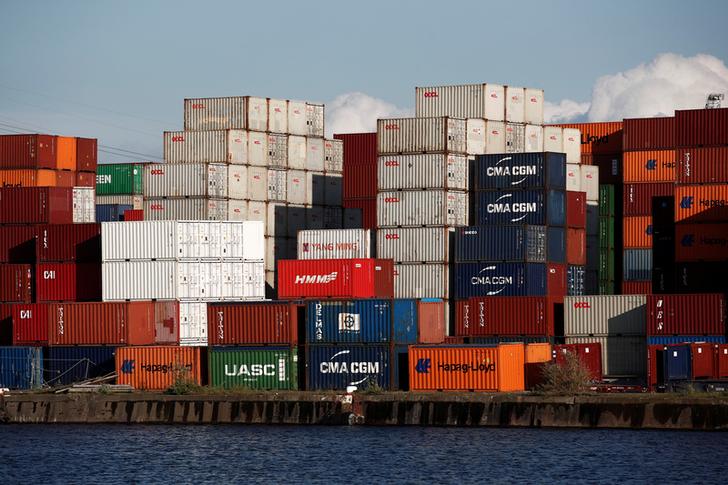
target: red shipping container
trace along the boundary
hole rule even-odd
[[[130,209],[125,211],[124,210],[123,219],[125,221],[144,221],[144,214],[143,210],[139,209]]]
[[[361,164],[369,164],[374,165],[376,173],[377,153],[377,135],[375,131],[372,133],[362,133],[340,134],[335,134],[333,138],[343,140],[344,158],[344,167]]]
[[[675,190],[675,222],[710,222],[723,223],[728,221],[728,184],[721,185],[699,185],[677,186]]]
[[[675,117],[656,117],[654,118],[636,118],[623,120],[623,151],[655,150],[666,149],[674,149],[675,145]]]
[[[554,333],[554,300],[546,297],[475,297],[456,302],[455,323],[455,330],[457,335],[462,337],[479,336],[539,336],[552,337]]]
[[[559,126],[563,128],[572,128],[580,130],[581,134],[581,154],[612,154],[622,152],[623,124],[620,120],[613,122],[574,123],[570,124],[558,124],[552,126]]]
[[[377,197],[377,164],[371,165],[345,165],[343,169],[343,188],[342,197],[345,199],[368,199]]]
[[[32,266],[28,264],[2,264],[0,267],[0,302],[9,302],[30,303],[32,299],[33,280],[32,275]]]
[[[728,145],[728,108],[722,108],[720,109],[710,109],[676,110],[675,114],[676,136],[676,146],[681,147],[714,146],[723,146]]]
[[[717,344],[716,353],[716,374],[718,379],[724,379],[728,378],[728,344]]]
[[[49,135],[0,135],[0,168],[54,169],[57,167],[56,160],[57,156],[56,143],[56,137]]]
[[[36,303],[32,304],[16,304],[12,306],[12,345],[17,346],[21,346],[25,345],[30,346],[37,345],[44,346],[48,345],[49,320],[49,304],[45,303]]]
[[[51,187],[30,187],[26,188],[16,187],[0,188],[0,224],[40,224],[44,223],[57,224],[73,224],[73,192],[71,188]]]
[[[30,263],[35,261],[36,255],[36,245],[35,241],[36,233],[36,226],[0,226],[0,263]]]
[[[76,163],[78,171],[89,172],[95,173],[97,168],[97,139],[87,138],[76,138]]]
[[[38,263],[36,267],[36,284],[35,301],[40,302],[67,301],[96,301],[101,299],[101,265],[97,263]]]
[[[9,346],[13,345],[12,322],[12,304],[0,303],[0,346]]]
[[[567,293],[567,264],[559,264],[549,263],[547,266],[547,295],[554,298],[557,303],[563,303],[563,298]]]
[[[42,262],[101,262],[101,225],[97,223],[89,223],[87,224],[55,224],[38,226],[37,231],[38,248],[37,253],[37,261]]]
[[[71,188],[75,186],[76,182],[76,172],[70,171],[56,171],[56,187],[66,187]]]
[[[439,344],[445,341],[447,331],[446,314],[447,307],[444,301],[440,300],[434,300],[430,301],[422,300],[418,300],[417,304],[418,310],[418,337],[417,342],[423,344]]]
[[[284,260],[278,261],[278,294],[280,298],[289,299],[315,297],[373,298],[393,298],[393,261],[381,259],[330,259],[328,260]]]
[[[623,178],[624,182],[631,183],[649,183],[672,182],[676,180],[675,169],[676,171],[676,152],[672,149],[667,150],[652,150],[623,152],[623,167],[624,171]]]
[[[652,294],[652,281],[623,281],[621,286],[622,290],[621,293],[625,295],[647,295]]]
[[[622,153],[617,153],[613,154],[581,154],[581,163],[584,165],[592,165],[599,167],[599,180],[600,184],[621,184],[623,180],[623,158]]]
[[[362,225],[364,229],[376,229],[377,225],[377,207],[376,198],[372,199],[359,199],[355,200],[345,199],[343,201],[343,207],[348,208],[361,209],[362,213]]]
[[[577,356],[584,364],[589,371],[593,381],[602,381],[602,369],[601,346],[599,343],[580,343],[578,344],[569,344],[555,345],[553,350],[554,358],[557,364],[562,364],[565,360],[564,354],[571,353]]]
[[[567,260],[567,264],[572,265],[582,266],[586,265],[586,229],[580,229],[568,228],[566,238]]]
[[[697,335],[726,335],[725,318],[725,297],[721,294],[715,294],[647,295],[647,334],[658,336]]]
[[[266,302],[264,303],[214,303],[208,304],[208,345],[261,345],[265,344],[294,345],[298,344],[298,329],[297,306],[287,302]]]
[[[675,195],[675,185],[672,183],[642,183],[638,184],[625,184],[623,195],[623,216],[634,216],[651,215],[652,205],[652,198],[660,196],[671,196]]]
[[[717,379],[716,358],[716,344],[702,342],[704,343],[693,343],[689,344],[691,352],[691,375],[693,379]]]
[[[567,226],[573,228],[582,229],[586,228],[586,223],[587,213],[586,206],[587,204],[585,192],[578,192],[566,191],[566,216]]]
[[[75,185],[81,187],[90,187],[94,188],[96,185],[96,174],[89,172],[76,172],[76,178]]]
[[[727,183],[728,183],[728,147],[707,147],[703,148],[680,148],[676,150],[676,158],[677,162],[676,175],[679,184]]]
[[[724,223],[707,224],[675,224],[675,260],[679,262],[720,261],[728,260],[728,224]]]

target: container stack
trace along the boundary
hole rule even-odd
[[[334,138],[342,141],[344,154],[343,177],[343,204],[345,212],[344,229],[360,227],[367,229],[376,229],[377,199],[377,138],[376,133],[354,133],[352,134],[335,134]]]
[[[143,217],[143,191],[144,169],[145,162],[139,163],[98,164],[96,174],[96,217],[98,222],[108,222],[126,220],[124,216],[127,211],[139,211],[137,218]]]

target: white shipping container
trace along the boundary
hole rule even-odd
[[[325,183],[324,192],[324,205],[329,206],[342,206],[343,200],[342,196],[343,186],[343,177],[337,174],[330,173],[326,174],[324,179]]]
[[[581,181],[582,183],[581,170],[581,166],[576,164],[566,163],[566,191],[581,192],[582,190]]]
[[[180,346],[208,346],[207,329],[207,302],[198,302],[180,301],[179,306],[180,336]]]
[[[286,234],[287,230],[287,209],[285,203],[268,203],[260,201],[249,201],[248,206],[248,220],[260,221],[264,223],[265,229],[265,236],[282,236]]]
[[[442,227],[434,227],[432,228],[389,228],[379,229],[377,233],[377,257],[384,259],[393,259],[395,263],[448,263],[450,259],[450,242],[455,230]]]
[[[525,101],[525,122],[529,124],[539,125],[543,125],[544,115],[544,89],[526,88],[524,97]]]
[[[168,163],[224,163],[243,164],[247,163],[248,136],[246,131],[238,130],[217,130],[215,131],[182,131],[164,132],[164,160]]]
[[[287,201],[287,172],[282,170],[268,170],[267,175],[267,197],[269,201]]]
[[[247,163],[250,165],[259,166],[267,166],[269,161],[268,136],[265,132],[247,131],[248,139]]]
[[[396,264],[394,267],[394,298],[411,299],[432,298],[449,299],[449,274],[448,265],[436,264]]]
[[[527,124],[525,127],[525,152],[532,153],[544,152],[544,128],[539,125]]]
[[[144,201],[143,196],[139,195],[95,195],[95,205],[111,204],[130,205],[136,210],[142,210],[144,207]],[[94,209],[94,219],[95,217],[95,207]]]
[[[267,131],[284,134],[288,134],[288,101],[284,100],[269,98],[268,101],[268,127]]]
[[[268,201],[270,192],[269,179],[269,170],[267,167],[249,166],[248,171],[247,185],[248,199],[256,201]],[[279,171],[282,173],[285,175],[285,171]]]
[[[309,137],[306,141],[306,170],[320,172],[324,172],[325,162],[325,152],[324,139],[322,138]]]
[[[306,113],[306,103],[302,101],[296,101],[290,100],[288,103],[287,113],[288,111],[288,134],[305,136],[308,131]]]
[[[72,193],[73,209],[73,223],[92,223],[96,222],[95,217],[95,188],[91,187],[73,187]]]
[[[466,124],[464,119],[445,117],[435,118],[410,118],[378,119],[377,124],[377,141],[379,154],[417,153],[428,152],[448,152],[466,154]]]
[[[149,198],[172,197],[197,197],[228,198],[228,176],[227,165],[207,163],[164,163],[162,164],[148,164],[144,166],[144,180],[143,185],[144,197]]]
[[[248,202],[244,200],[230,199],[228,201],[228,220],[235,221],[244,221],[248,220]]]
[[[290,135],[287,140],[288,144],[287,150],[288,168],[292,169],[303,170],[306,168],[307,143],[307,138],[303,136],[298,136]]]
[[[525,123],[525,92],[524,88],[520,87],[506,86],[505,91],[505,121],[513,123]]]
[[[432,226],[467,226],[468,220],[468,194],[463,192],[436,190],[421,191],[379,192],[377,198],[377,227]]]
[[[300,205],[293,205],[289,204],[287,207],[287,225],[285,233],[287,237],[296,239],[299,231],[307,229],[306,225],[307,223],[307,213],[310,208]]]
[[[468,155],[478,155],[486,153],[486,120],[479,118],[468,118],[466,121],[466,151]]]
[[[287,173],[287,200],[293,204],[310,204],[311,196],[310,192],[308,189],[307,177],[306,172],[295,170],[289,170]]]
[[[324,171],[328,173],[343,173],[343,154],[344,146],[342,140],[334,139],[324,139],[324,151],[325,155],[324,160]]]
[[[227,175],[227,182],[228,184],[227,189],[228,197],[231,199],[241,200],[248,199],[248,165],[226,165]]]
[[[307,131],[307,136],[312,137],[324,137],[324,104],[306,103],[306,114],[308,130]]]
[[[221,297],[225,300],[237,300],[241,298],[251,300],[260,299],[264,298],[265,272],[265,265],[262,261],[258,262],[240,262],[231,261],[221,263],[222,287]]]
[[[306,222],[305,229],[320,230],[325,229],[324,222],[324,206],[312,206],[306,208]]]
[[[343,222],[344,214],[344,209],[341,207],[331,206],[323,207],[324,211],[324,229],[340,229],[344,228]],[[360,225],[356,227],[362,227]]]
[[[588,336],[645,335],[646,329],[646,295],[606,295],[604,296],[570,296],[565,298],[564,305],[564,328],[565,336]]]
[[[186,198],[182,199],[144,199],[144,216],[145,220],[227,220],[230,218],[228,201],[224,199],[196,198]]]
[[[598,202],[599,198],[599,166],[581,165],[581,191],[586,192],[587,201]]]
[[[603,375],[610,378],[627,377],[638,377],[643,378],[646,374],[647,351],[645,337],[639,336],[597,336],[593,337],[566,337],[565,344],[588,343],[597,343],[601,344],[602,371]]]
[[[581,135],[580,130],[571,128],[563,128],[563,151],[566,155],[567,163],[574,163],[581,164]]]
[[[525,152],[525,125],[514,123],[506,123],[506,153],[521,153]]]
[[[486,154],[491,154],[506,153],[506,126],[504,122],[498,121],[492,121],[488,120],[486,123]]]
[[[544,152],[551,152],[564,153],[563,140],[563,129],[559,127],[551,126],[544,126]]]
[[[427,117],[450,116],[462,118],[480,118],[499,121],[503,121],[505,112],[504,96],[504,86],[496,84],[468,84],[460,85],[421,87],[416,87],[416,98],[415,117]]]
[[[466,155],[454,154],[415,154],[411,155],[391,155],[378,157],[378,165],[377,182],[379,191],[432,188],[458,190],[468,190],[468,163]]]
[[[184,131],[202,131],[236,129],[263,131],[267,131],[267,98],[241,96],[235,97],[199,98],[184,99]]]
[[[343,259],[372,258],[372,240],[371,231],[367,229],[342,229],[338,230],[304,230],[299,232],[297,240],[297,259]]]
[[[268,156],[266,165],[269,167],[286,168],[288,165],[287,158],[288,160],[288,145],[287,141],[288,135],[275,133],[270,133],[267,140]]]

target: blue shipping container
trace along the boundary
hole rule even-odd
[[[649,336],[647,339],[647,345],[668,345],[686,343],[696,343],[701,342],[721,344],[727,343],[726,337],[722,335],[713,335],[709,336]]]
[[[75,346],[73,347],[50,347],[45,350],[44,357],[44,381],[51,386],[68,385],[76,382],[80,382],[90,378],[101,377],[115,372],[115,357],[116,347],[108,346]]]
[[[457,299],[461,299],[478,296],[545,296],[547,292],[547,269],[545,264],[535,263],[510,263],[489,262],[485,263],[455,263],[455,293]]]
[[[586,275],[586,270],[584,266],[577,266],[569,265],[567,268],[567,296],[580,296],[585,295]]]
[[[593,206],[591,202],[587,202],[586,211],[586,230],[587,236],[599,236],[599,206],[594,204]]]
[[[515,191],[489,191],[477,193],[474,197],[476,205],[475,220],[478,225],[487,225],[520,224],[558,226],[565,226],[565,192],[560,190],[517,190]]]
[[[320,300],[310,301],[307,306],[307,342],[312,343],[383,343],[391,341],[392,325],[392,300],[378,300],[334,300],[328,301]]]
[[[652,249],[631,249],[624,251],[623,257],[624,281],[652,281]]]
[[[322,345],[309,345],[307,351],[307,389],[312,390],[346,390],[349,386],[361,389],[366,389],[371,386],[378,386],[386,389],[390,387],[390,349],[388,345],[346,345],[342,346]]]
[[[416,344],[418,339],[418,327],[419,323],[418,306],[417,300],[411,299],[396,299],[393,303],[393,339],[396,344]]]
[[[542,153],[515,153],[480,155],[476,156],[474,163],[474,171],[475,177],[474,184],[475,190],[510,189],[527,189],[548,188],[564,190],[566,181],[566,155],[562,153],[546,152]]]
[[[42,348],[38,347],[0,347],[0,388],[19,389],[31,389],[40,387],[42,385],[43,373],[43,355]]]
[[[511,225],[500,225],[496,226],[474,226],[457,228],[455,234],[455,258],[456,262],[481,261],[544,262],[564,262],[566,255],[566,233],[563,227],[558,227]]]
[[[676,345],[668,347],[663,353],[664,363],[664,373],[666,381],[689,380],[691,376],[691,348],[687,345]]]
[[[124,212],[133,208],[132,205],[114,204],[96,204],[96,222],[107,222],[122,221]]]

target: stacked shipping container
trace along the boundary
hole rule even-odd
[[[372,229],[376,228],[377,203],[377,133],[355,133],[351,134],[337,134],[333,137],[343,143],[343,205],[346,219],[355,218],[343,226],[346,228],[361,227],[367,229]]]

